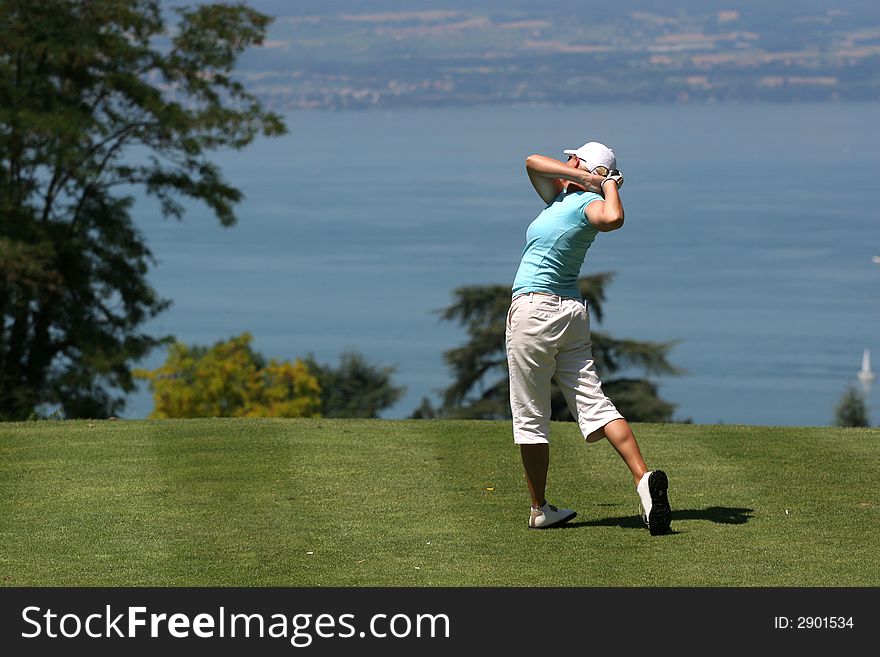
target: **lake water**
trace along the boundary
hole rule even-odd
[[[542,207],[524,172],[524,158],[532,152],[561,156],[561,151],[594,138],[614,146],[627,180],[622,192],[627,217],[624,229],[597,237],[582,272],[616,271],[600,328],[618,337],[679,341],[670,359],[689,374],[660,380],[661,396],[679,405],[675,417],[700,422],[794,425],[828,425],[847,385],[855,384],[863,349],[872,349],[880,366],[880,267],[871,261],[880,251],[880,212],[876,200],[880,166],[879,104],[817,105],[606,106],[593,108],[489,107],[384,112],[296,113],[288,116],[289,135],[218,157],[229,179],[246,193],[235,228],[222,229],[204,208],[193,205],[183,223],[161,219],[154,204],[142,201],[136,206],[138,221],[159,261],[151,280],[175,304],[148,328],[190,343],[209,344],[249,330],[265,356],[288,359],[313,353],[319,361],[336,363],[341,352],[356,348],[375,364],[396,365],[395,383],[407,386],[406,396],[384,416],[405,418],[426,395],[434,401],[451,380],[441,353],[465,341],[461,327],[439,322],[435,310],[447,306],[457,285],[512,283],[527,226]],[[130,396],[126,417],[145,417],[153,407],[148,392]],[[874,424],[880,421],[877,389],[867,395]],[[157,352],[144,365],[157,366],[165,356]]]

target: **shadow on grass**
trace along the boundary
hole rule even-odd
[[[688,520],[705,520],[720,524],[728,524],[735,525],[744,524],[752,518],[753,508],[735,508],[714,506],[703,509],[672,510],[672,522]],[[612,517],[594,520],[579,520],[559,526],[559,529],[581,527],[618,527],[644,530],[645,525],[641,518],[635,514],[630,516]]]

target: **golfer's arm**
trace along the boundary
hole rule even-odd
[[[534,153],[526,158],[526,169],[530,180],[537,193],[546,203],[550,204],[563,189],[562,179],[576,183],[586,189],[589,183],[589,172],[568,166],[556,159]]]
[[[624,222],[624,211],[617,186],[613,181],[605,181],[603,185],[604,201],[588,203],[584,211],[587,219],[598,231],[607,232],[620,228]]]

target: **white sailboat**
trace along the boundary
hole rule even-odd
[[[871,370],[870,355],[870,351],[866,348],[863,353],[862,364],[861,370],[858,373],[858,379],[864,383],[869,383],[875,379],[875,373]]]

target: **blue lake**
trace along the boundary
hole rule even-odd
[[[561,156],[561,150],[595,139],[613,146],[627,181],[622,191],[627,220],[622,230],[600,235],[588,253],[583,273],[615,271],[600,329],[619,337],[679,341],[670,359],[689,374],[660,380],[661,396],[679,405],[675,417],[702,422],[827,426],[847,385],[855,384],[863,349],[871,349],[880,364],[880,268],[871,257],[880,254],[880,214],[875,197],[880,171],[880,107],[876,104],[780,105],[620,106],[588,108],[490,107],[385,112],[294,113],[287,117],[289,136],[259,141],[243,152],[218,155],[228,178],[246,193],[235,228],[222,229],[205,208],[192,204],[184,222],[162,219],[154,203],[141,199],[134,212],[158,260],[151,281],[174,305],[148,327],[190,343],[209,344],[249,330],[265,356],[288,359],[312,353],[321,362],[336,363],[341,352],[355,348],[376,364],[396,366],[395,382],[408,388],[405,397],[384,416],[405,418],[426,395],[434,401],[451,380],[441,354],[466,339],[461,327],[438,321],[436,310],[449,304],[457,285],[512,283],[528,224],[542,207],[524,172],[524,157],[533,152]],[[125,417],[145,417],[153,407],[146,391],[130,396]],[[874,424],[880,421],[877,389],[867,395]],[[142,364],[153,368],[165,359],[159,351]]]

